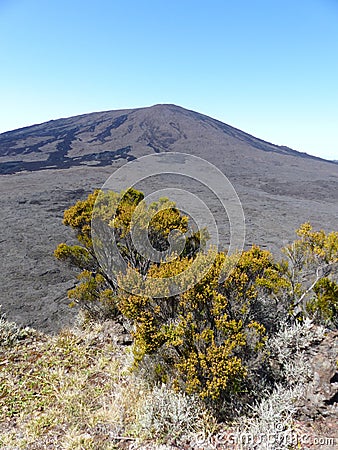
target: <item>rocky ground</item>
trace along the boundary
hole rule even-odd
[[[59,242],[74,240],[73,234],[62,225],[63,211],[95,189],[102,186],[108,177],[122,164],[146,154],[155,154],[163,152],[185,152],[208,160],[227,176],[235,188],[244,210],[246,231],[245,247],[255,243],[278,254],[281,247],[295,238],[294,232],[304,221],[310,221],[315,228],[323,228],[327,231],[337,229],[338,209],[338,164],[323,161],[284,147],[275,146],[201,114],[171,105],[157,105],[151,108],[97,113],[49,122],[0,135],[0,207],[1,211],[0,254],[2,265],[0,277],[2,309],[11,320],[49,332],[57,330],[73,320],[74,312],[68,306],[66,291],[74,285],[75,273],[54,259],[53,252]],[[187,179],[167,179],[162,175],[135,186],[147,193],[164,188],[167,181],[171,187],[179,187],[195,194],[209,207],[217,221],[223,248],[229,243],[229,223],[226,213],[221,214],[217,197],[195,180]]]

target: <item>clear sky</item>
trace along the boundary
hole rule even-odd
[[[161,103],[172,103],[206,114],[265,140],[329,159],[338,159],[338,0],[124,0],[0,0],[0,132],[59,118],[96,111],[140,107]]]

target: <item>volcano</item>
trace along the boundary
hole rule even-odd
[[[274,145],[205,115],[173,105],[156,105],[145,108],[99,112],[55,120],[0,134],[0,182],[2,219],[1,224],[0,253],[3,265],[0,277],[2,292],[0,304],[9,319],[47,331],[54,331],[73,320],[74,314],[68,306],[66,291],[74,285],[75,273],[54,260],[53,251],[59,242],[74,242],[73,234],[62,225],[63,210],[95,189],[100,187],[115,169],[142,156],[166,152],[188,153],[205,159],[222,171],[233,185],[243,206],[246,222],[246,247],[254,243],[275,252],[295,238],[294,231],[303,222],[310,221],[314,227],[329,230],[337,229],[338,209],[338,163],[328,161],[282,146]]]

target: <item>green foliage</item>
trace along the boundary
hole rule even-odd
[[[304,224],[297,230],[298,240],[283,249],[288,259],[277,262],[270,253],[255,246],[239,255],[229,256],[211,249],[205,252],[208,235],[206,230],[192,230],[187,217],[181,214],[173,202],[164,198],[147,206],[141,192],[130,189],[123,193],[97,191],[66,211],[64,223],[75,229],[80,245],[60,244],[55,253],[56,258],[69,262],[81,270],[78,286],[68,292],[70,299],[87,311],[89,316],[96,319],[114,318],[118,316],[129,323],[133,331],[134,367],[141,371],[149,359],[153,360],[153,379],[170,384],[177,390],[198,396],[209,405],[217,408],[238,399],[251,403],[257,394],[254,387],[273,376],[266,361],[268,354],[265,344],[270,337],[280,330],[282,323],[297,323],[310,317],[318,323],[337,324],[338,290],[334,268],[338,260],[338,233],[314,232],[310,224]],[[117,271],[114,278],[100,266],[93,247],[109,261],[112,238],[127,265],[127,271]],[[156,261],[145,256],[149,243],[153,252],[164,252],[165,256]],[[179,294],[173,294],[167,280],[174,278],[181,289]],[[218,282],[226,267],[232,268],[223,282]],[[92,218],[95,222],[95,236],[91,235]],[[233,257],[237,259],[233,268]],[[135,248],[135,238],[139,246]]]
[[[109,286],[105,278],[99,273],[95,274],[87,270],[85,270],[78,275],[80,283],[68,292],[68,297],[73,301],[69,306],[74,306],[77,302],[87,312],[90,317],[94,317],[99,320],[103,320],[107,318],[113,318],[118,315],[118,311],[116,303],[116,297],[113,290]]]
[[[313,231],[312,226],[308,223],[304,223],[296,232],[300,239],[296,244],[303,249],[304,256],[303,257],[307,264],[313,262],[318,262],[330,265],[338,262],[338,232],[331,232],[327,235],[323,230],[317,231]]]
[[[78,201],[76,204],[65,211],[63,223],[67,226],[72,227],[77,233],[77,238],[81,244],[88,248],[92,248],[91,233],[91,227],[92,213],[95,202],[99,192],[97,189],[94,193],[88,195],[87,199],[83,201]]]
[[[123,315],[134,321],[135,326],[134,339],[134,351],[136,362],[140,363],[147,354],[154,354],[161,362],[161,379],[171,380],[175,387],[189,394],[196,393],[208,402],[220,403],[231,395],[239,394],[246,387],[244,382],[251,360],[256,358],[263,348],[265,340],[265,327],[253,319],[254,315],[243,322],[241,311],[231,308],[229,299],[221,291],[227,291],[218,281],[222,266],[226,258],[225,254],[219,253],[207,275],[190,289],[176,297],[154,298],[120,294],[119,307]],[[151,268],[151,275],[165,275],[179,273],[189,262],[186,257],[181,260]],[[257,257],[258,247],[243,256],[243,265],[248,264],[252,251]],[[253,284],[260,273],[263,278],[263,270],[251,274]],[[228,284],[243,281],[234,274]],[[204,260],[208,260],[208,255],[204,255]],[[253,290],[249,296],[253,297]],[[200,264],[204,262],[202,257]]]
[[[312,226],[308,223],[304,223],[297,231],[299,239],[283,249],[288,258],[286,265],[286,269],[281,275],[286,285],[284,292],[286,300],[289,305],[289,311],[292,317],[302,320],[307,317],[321,323],[323,322],[337,324],[338,319],[337,310],[337,292],[338,288],[337,281],[338,247],[338,232],[333,232],[326,234],[323,230],[317,231],[313,231]]]
[[[281,315],[285,313],[278,296],[285,286],[285,282],[280,276],[281,267],[275,262],[271,253],[256,246],[252,246],[250,250],[243,252],[236,265],[221,287],[221,291],[227,299],[227,303],[225,311],[230,318],[234,319],[239,316],[244,324],[248,325],[251,321],[256,320],[265,326],[266,329],[272,329],[276,327]]]
[[[54,253],[54,256],[58,259],[62,261],[67,261],[73,266],[75,266],[81,269],[88,269],[95,264],[94,260],[90,252],[85,248],[77,245],[71,246],[64,243],[59,244]]]
[[[321,322],[326,323],[331,322],[338,326],[338,284],[334,282],[327,278],[323,278],[315,284],[313,290],[315,295],[306,305],[307,311],[311,317],[316,319],[317,322]]]
[[[103,232],[96,241],[96,251],[103,249],[102,253],[109,261],[110,254],[104,255],[104,249],[110,249],[112,239],[116,242],[118,250],[129,267],[136,269],[140,276],[145,276],[149,270],[151,265],[149,259],[141,256],[142,249],[136,249],[133,242],[132,231],[140,244],[144,241],[143,236],[147,236],[153,248],[157,251],[166,251],[169,246],[169,237],[172,243],[183,234],[187,234],[187,240],[181,255],[193,255],[207,239],[207,233],[204,229],[196,232],[190,230],[187,217],[181,214],[174,203],[165,198],[153,203],[148,206],[143,200],[144,194],[132,188],[124,192],[118,193],[111,191],[104,192],[97,190],[88,196],[86,200],[79,201],[64,212],[64,224],[74,229],[78,240],[81,245],[68,245],[63,243],[58,246],[54,253],[55,257],[62,261],[66,261],[72,266],[81,269],[82,273],[78,276],[79,284],[69,292],[69,296],[72,301],[71,305],[77,304],[86,311],[90,318],[101,319],[112,313],[116,316],[116,297],[118,288],[115,277],[110,276],[101,268],[94,250],[91,229],[93,219],[98,229],[103,228]],[[171,255],[168,253],[169,260]]]

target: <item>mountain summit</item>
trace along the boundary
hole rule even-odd
[[[202,114],[173,105],[157,105],[146,108],[101,112],[60,119],[0,134],[0,173],[5,174],[15,173],[24,170],[32,171],[53,168],[58,169],[84,165],[106,166],[117,160],[131,160],[150,152],[178,151],[197,154],[201,156],[212,153],[225,158],[230,162],[238,162],[238,157],[250,157],[250,151],[258,151],[307,158],[315,158],[306,154],[297,152],[286,147],[280,147],[264,141]]]

